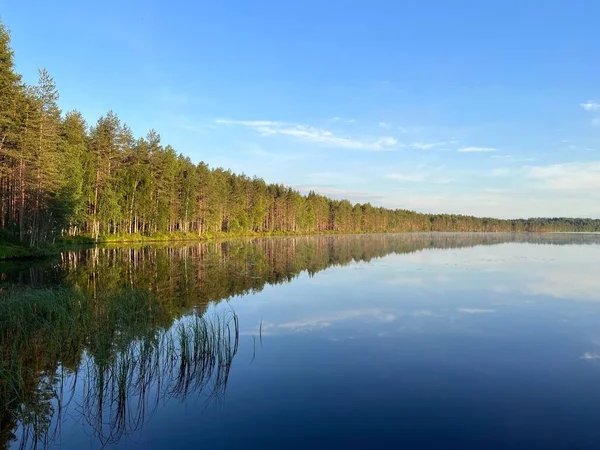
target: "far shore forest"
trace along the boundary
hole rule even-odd
[[[58,105],[59,95],[54,81],[45,69],[39,70],[39,83],[33,86],[25,84],[15,69],[8,29],[0,23],[0,240],[36,247],[53,241],[58,237],[77,237],[125,239],[129,236],[163,237],[175,234],[188,238],[261,233],[386,232],[430,231],[600,232],[600,219],[546,218],[505,220],[457,215],[419,213],[402,209],[390,209],[329,198],[313,192],[303,195],[292,188],[218,168],[211,168],[204,162],[195,163],[169,145],[163,144],[158,133],[153,129],[140,138],[110,110],[90,126],[78,111],[62,112]]]

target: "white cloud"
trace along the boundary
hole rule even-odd
[[[399,167],[381,175],[384,179],[397,181],[398,185],[388,190],[385,194],[382,206],[393,208],[414,209],[418,211],[434,213],[455,213],[503,218],[534,217],[600,217],[600,161],[578,162],[544,165],[529,162],[521,164],[513,163],[516,159],[495,160],[512,163],[484,170],[470,169],[463,170],[440,166],[435,168],[424,166],[410,168]],[[445,183],[445,189],[439,190],[440,183]]]
[[[497,149],[488,147],[468,146],[470,147],[463,147],[458,149],[457,151],[460,152],[468,153],[473,152],[494,152],[498,151]]]
[[[223,119],[216,119],[214,122],[218,124],[234,125],[238,125],[250,127],[254,128],[267,127],[273,127],[285,125],[281,122],[271,121],[246,121]]]
[[[429,310],[417,310],[415,311],[414,311],[410,314],[414,317],[429,317],[437,315],[435,314]]]
[[[379,122],[378,125],[379,127],[386,128],[390,128],[390,124],[386,122]]]
[[[580,358],[580,359],[585,360],[593,360],[600,359],[600,354],[599,354],[596,352],[585,352]]]
[[[329,120],[336,122],[354,123],[357,121],[354,119],[342,119],[341,117],[337,116],[334,117]]]
[[[272,334],[286,332],[300,332],[326,328],[331,326],[336,323],[342,322],[354,319],[370,319],[374,321],[390,323],[396,320],[396,315],[391,311],[384,310],[377,308],[371,309],[363,309],[349,310],[326,314],[322,316],[316,316],[303,318],[299,318],[295,320],[278,324],[268,322],[263,324],[263,334]]]
[[[600,103],[598,103],[594,101],[589,100],[585,103],[580,104],[580,105],[584,110],[589,111],[600,111]]]
[[[377,142],[381,145],[386,146],[393,146],[398,144],[398,142],[395,138],[391,137],[384,137],[379,139],[375,142]]]
[[[530,168],[527,174],[528,178],[541,184],[538,185],[544,188],[562,190],[581,190],[600,189],[600,161],[595,161],[591,162],[577,162],[544,166],[535,166]]]
[[[485,246],[459,249],[466,257],[459,257],[453,252],[433,253],[421,252],[397,256],[407,263],[416,263],[422,270],[419,274],[425,287],[443,284],[441,291],[453,286],[462,286],[456,277],[449,277],[447,283],[434,275],[440,272],[432,269],[460,265],[462,272],[477,271],[479,275],[476,280],[463,288],[478,289],[482,286],[507,295],[514,293],[528,296],[530,301],[541,302],[550,297],[572,301],[585,301],[600,302],[600,279],[597,275],[600,271],[600,263],[598,259],[598,249],[599,237],[592,235],[581,235],[576,237],[563,235],[559,237],[567,244],[573,238],[579,243],[587,242],[595,245],[523,245],[516,243],[509,243],[494,247],[493,255],[490,254],[490,247]],[[459,311],[466,314],[500,311],[501,303],[489,302],[461,307],[457,305]],[[559,236],[543,236],[547,243],[553,243]],[[600,348],[600,342],[594,340],[594,344]],[[511,283],[505,283],[506,279],[510,279]],[[396,279],[395,275],[389,279]]]
[[[585,103],[581,103],[580,106],[586,111],[596,113],[600,112],[600,103],[593,101],[589,100]],[[591,123],[594,126],[600,126],[600,117],[596,116],[597,117],[592,118]]]
[[[593,252],[581,252],[574,257],[565,250],[562,259],[562,263],[564,267],[553,268],[551,262],[546,264],[547,268],[540,272],[531,274],[532,279],[525,284],[524,288],[525,292],[532,294],[573,300],[596,301],[600,301],[600,280],[597,275],[600,268],[597,262],[597,255]],[[587,261],[577,259],[578,256],[583,257],[588,257]],[[567,258],[571,259],[570,264],[567,269]]]
[[[469,314],[478,314],[493,313],[497,311],[494,309],[487,309],[467,308],[459,308],[458,311],[462,313]]]
[[[429,149],[445,145],[448,143],[446,142],[413,142],[407,146],[409,146],[409,147],[421,150],[429,150]]]
[[[395,150],[398,145],[398,141],[393,137],[385,136],[373,139],[361,139],[339,136],[328,130],[306,125],[273,121],[256,121],[217,119],[214,123],[235,126],[243,126],[254,130],[263,136],[283,135],[327,146],[349,149],[383,151]]]
[[[396,208],[403,208],[432,213],[448,213],[471,214],[490,217],[502,217],[507,218],[531,215],[531,205],[525,205],[521,202],[514,202],[514,196],[486,193],[479,193],[475,192],[467,193],[450,192],[428,193],[415,193],[412,188],[411,191],[388,197],[385,206]]]
[[[430,186],[426,184],[411,186],[404,191],[394,191],[387,193],[382,202],[382,206],[414,210],[431,213],[438,213],[461,214],[511,219],[516,218],[543,217],[581,217],[600,218],[600,190],[574,190],[541,189],[531,180],[523,180],[516,176],[512,178],[504,178],[510,181],[505,184],[510,190],[506,192],[485,192],[490,186],[478,188],[474,183],[470,188],[470,192],[466,192],[451,185],[446,190],[434,189],[434,185]],[[416,189],[424,185],[424,189]]]

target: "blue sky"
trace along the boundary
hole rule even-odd
[[[11,30],[17,65],[27,82],[35,82],[38,68],[46,67],[59,86],[63,110],[78,108],[91,123],[112,108],[140,136],[155,127],[164,141],[191,158],[288,185],[358,202],[430,212],[451,212],[500,217],[567,216],[600,217],[600,7],[598,1],[314,1],[85,2],[0,1],[1,18]]]

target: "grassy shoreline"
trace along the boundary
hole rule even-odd
[[[251,238],[324,235],[357,234],[373,234],[366,232],[349,232],[321,231],[319,232],[265,232],[235,233],[227,232],[202,234],[177,232],[168,234],[159,233],[148,236],[138,234],[132,235],[120,235],[100,236],[97,240],[90,236],[60,237],[56,242],[39,247],[31,247],[12,242],[0,241],[0,261],[35,259],[45,258],[54,256],[65,250],[81,247],[109,244],[133,244],[181,242],[204,242],[218,240],[227,240]],[[538,232],[544,234],[598,234],[591,232]],[[451,233],[486,233],[481,231],[468,231],[466,232],[448,232]],[[500,233],[529,234],[533,232],[501,232]],[[413,233],[433,233],[427,231]]]
[[[321,234],[341,234],[334,232],[308,233],[292,232],[242,233],[215,233],[199,235],[195,233],[181,233],[177,232],[169,234],[156,234],[148,236],[138,234],[130,235],[117,235],[101,236],[97,239],[90,236],[60,237],[53,243],[46,244],[40,247],[31,247],[12,242],[0,241],[0,261],[46,258],[56,255],[64,250],[80,247],[108,244],[125,244],[171,242],[205,242],[214,240],[247,238],[260,237],[295,236]]]
[[[0,242],[0,261],[31,259],[36,259],[48,257],[55,255],[63,249],[53,245],[46,245],[42,247],[32,247],[6,242]]]

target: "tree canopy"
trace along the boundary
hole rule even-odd
[[[34,86],[25,85],[15,70],[9,32],[0,22],[0,237],[35,246],[59,236],[89,235],[93,237],[134,234],[148,236],[178,232],[200,236],[228,233],[240,234],[274,232],[297,233],[322,232],[486,231],[600,231],[600,220],[555,218],[505,220],[458,215],[420,213],[403,209],[388,209],[368,204],[352,204],[348,201],[332,199],[314,192],[304,195],[292,188],[218,168],[210,168],[204,161],[196,164],[170,146],[162,143],[159,133],[152,129],[143,137],[136,138],[133,131],[111,110],[89,126],[78,111],[62,113],[58,105],[59,95],[53,79],[45,69],[39,70],[39,82]]]

